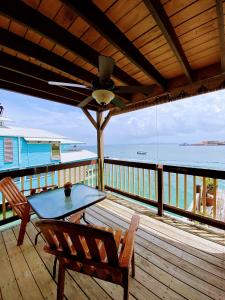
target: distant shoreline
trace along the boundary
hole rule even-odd
[[[182,146],[225,146],[225,142],[215,141],[203,141],[205,142],[195,143],[184,143],[178,145]]]

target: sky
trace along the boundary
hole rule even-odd
[[[111,118],[104,132],[104,138],[105,144],[120,144],[161,143],[169,143],[196,142],[204,140],[220,140],[225,141],[225,90],[219,91],[181,100],[120,115]],[[84,142],[88,145],[96,145],[96,131],[90,122],[80,109],[70,106],[15,93],[0,89],[0,102],[5,106],[4,116],[8,117],[14,121],[10,125],[21,127],[29,127],[43,129],[75,139]]]

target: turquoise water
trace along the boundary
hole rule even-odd
[[[184,166],[225,170],[225,146],[180,146],[176,144],[138,144],[134,145],[106,145],[104,149],[105,151],[105,157],[113,158],[136,161],[143,161],[153,163],[158,163],[168,165]],[[128,167],[124,168],[115,167],[112,173],[112,166],[106,166],[106,172],[105,183],[112,186],[128,192],[128,173],[129,171],[129,181],[130,191],[134,194],[155,200],[157,200],[155,185],[155,176],[154,171],[150,171],[150,190],[149,187],[149,174],[147,170],[143,171],[141,170],[138,175],[138,169],[134,169],[134,183],[132,180],[132,175],[131,170],[128,171]],[[176,206],[180,208],[184,208],[184,176],[179,173],[178,180],[178,195],[176,195],[176,174],[171,174],[171,185],[170,198],[169,196],[168,173],[164,172],[164,202]],[[192,209],[194,195],[193,194],[193,176],[187,176],[187,199],[186,208],[190,210]],[[225,182],[222,180],[218,180],[218,187],[221,191],[225,189]],[[83,147],[92,151],[97,151],[95,146],[85,146]],[[201,178],[196,177],[196,184],[202,184]],[[146,155],[137,154],[138,151],[146,152]],[[139,189],[138,186],[138,181],[140,181]]]
[[[214,169],[225,170],[225,146],[180,146],[177,144],[135,144],[130,145],[128,144],[126,145],[105,145],[104,150],[104,155],[112,158],[116,158],[128,160],[141,161],[145,161],[153,163],[157,163],[173,165],[182,166],[188,166]],[[83,148],[96,152],[97,150],[95,146],[83,146]],[[140,151],[147,152],[147,155],[138,155],[137,152]]]

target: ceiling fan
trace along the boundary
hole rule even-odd
[[[87,93],[91,93],[91,95],[87,97],[82,101],[80,102],[79,107],[84,107],[94,99],[101,105],[106,105],[111,103],[120,108],[123,108],[125,105],[123,99],[116,94],[139,93],[148,94],[152,92],[153,90],[152,86],[142,86],[144,85],[136,86],[115,86],[113,81],[111,78],[113,71],[114,65],[115,63],[113,58],[101,55],[99,57],[98,79],[91,82],[91,88],[81,84],[61,82],[49,81],[48,84],[61,86],[74,87],[85,89]]]

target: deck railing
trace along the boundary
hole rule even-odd
[[[223,229],[225,229],[225,171],[174,166],[168,165],[160,165],[138,162],[109,159],[105,159],[104,164],[106,189],[143,203],[151,205],[157,208],[159,216],[163,214],[163,210],[193,220]],[[212,202],[208,207],[207,190],[207,178],[211,178],[211,182],[214,188],[212,196]]]
[[[27,196],[33,194],[42,192],[47,190],[45,189],[58,188],[63,187],[66,182],[69,181],[73,183],[77,183],[79,182],[84,183],[90,186],[96,187],[97,183],[97,176],[98,172],[96,160],[86,160],[88,161],[74,162],[54,165],[32,168],[14,170],[8,171],[4,171],[0,172],[0,180],[5,177],[9,177],[13,178],[19,189],[21,191]],[[0,225],[4,224],[17,219],[17,217],[13,211],[9,208],[7,201],[0,192]]]

